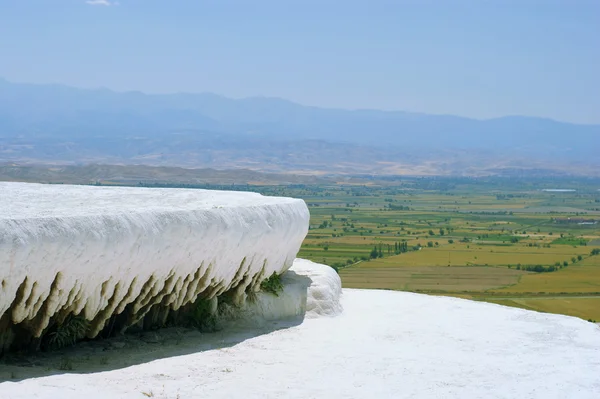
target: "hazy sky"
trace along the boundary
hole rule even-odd
[[[139,90],[147,92],[213,92],[234,97],[261,95],[282,97],[305,104],[349,108],[375,108],[453,114],[482,118],[513,114],[540,116],[581,123],[600,123],[600,0],[481,1],[281,0],[91,0],[0,0],[0,77],[19,82],[61,83],[82,87],[106,87],[118,90]]]

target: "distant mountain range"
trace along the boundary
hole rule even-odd
[[[165,165],[190,167],[243,168],[273,172],[328,173],[365,173],[445,175],[498,174],[516,170],[535,173],[596,175],[600,161],[600,125],[578,125],[540,118],[516,116],[484,120],[477,120],[455,116],[422,114],[394,111],[329,109],[299,105],[282,99],[257,97],[235,100],[212,94],[177,94],[151,95],[138,92],[116,92],[105,89],[89,90],[57,85],[16,84],[0,79],[0,161],[59,163],[105,163]]]

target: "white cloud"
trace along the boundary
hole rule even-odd
[[[102,0],[87,0],[86,3],[90,5],[98,5],[105,6],[118,5],[120,4],[116,1]]]

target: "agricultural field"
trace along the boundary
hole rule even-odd
[[[342,274],[345,286],[351,288],[361,288],[384,289],[411,291],[454,291],[458,292],[497,288],[515,284],[519,281],[522,272],[515,270],[505,270],[501,268],[482,267],[478,266],[471,267],[461,266],[442,267],[428,266],[409,267],[401,266],[367,268],[355,267],[343,269]]]
[[[544,192],[544,184],[472,181],[468,182],[425,179],[389,184],[286,187],[283,194],[304,198],[311,212],[310,230],[298,256],[331,265],[337,269],[345,287],[400,290],[461,297],[546,312],[566,314],[600,322],[600,255],[592,255],[593,250],[600,251],[600,193],[597,187],[574,183],[575,192]]]

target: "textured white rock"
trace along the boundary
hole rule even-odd
[[[340,298],[342,294],[342,289],[341,280],[338,274],[333,268],[307,260],[301,259],[296,259],[291,270],[298,276],[304,276],[310,280],[310,284],[307,291],[307,299],[305,307],[305,315],[310,318],[322,316],[334,316],[342,313],[342,306],[340,302]]]
[[[8,310],[13,323],[26,323],[36,336],[41,334],[52,315],[81,314],[93,321],[89,336],[97,334],[111,315],[122,312],[129,303],[139,318],[154,304],[161,303],[175,310],[196,299],[199,294],[213,297],[237,286],[235,300],[243,303],[246,287],[255,287],[274,272],[281,273],[290,267],[307,232],[309,215],[306,205],[302,200],[264,196],[254,193],[176,189],[123,188],[15,183],[0,183],[0,318]]]
[[[232,307],[230,315],[224,315],[228,320],[223,321],[233,321],[240,325],[262,325],[263,322],[298,317],[314,318],[322,316],[335,316],[341,314],[342,308],[340,301],[342,290],[341,278],[333,268],[304,259],[296,259],[291,267],[281,278],[283,289],[276,296],[270,293],[258,292],[252,301],[248,301],[239,307]]]
[[[260,329],[248,329],[245,336],[232,346],[214,346],[185,355],[162,358],[124,368],[117,361],[105,372],[65,374],[0,383],[0,397],[13,399],[28,398],[52,399],[159,398],[416,398],[466,398],[597,399],[600,391],[600,328],[594,324],[572,317],[534,312],[474,301],[401,292],[345,289],[341,301],[345,310],[335,317],[307,317],[299,324],[266,333]],[[301,276],[307,277],[308,289],[303,294],[324,309],[336,309],[338,287],[324,266],[297,260],[293,267],[293,286]],[[323,292],[328,285],[333,303],[312,297],[318,292]],[[227,335],[205,334],[207,341],[229,342]],[[32,368],[28,367],[17,371],[17,376]]]

